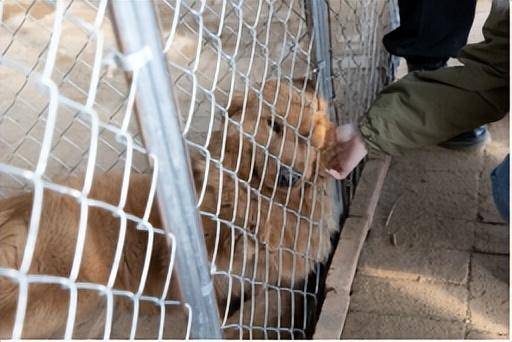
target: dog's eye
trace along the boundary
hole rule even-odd
[[[272,129],[275,133],[280,134],[282,131],[282,126],[274,120],[274,121],[270,118],[268,118],[267,121],[267,123]]]

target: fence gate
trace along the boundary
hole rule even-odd
[[[394,64],[381,45],[382,36],[395,24],[396,10],[393,0],[156,0],[0,0],[0,338],[311,338],[322,301],[325,262],[329,259],[363,166],[359,167],[346,181],[336,184],[322,172],[321,152],[326,146],[327,131],[336,125],[358,120],[382,87],[393,78]]]

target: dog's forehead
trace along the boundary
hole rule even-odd
[[[312,106],[314,105],[313,100],[314,95],[307,92],[300,92],[293,88],[286,82],[280,82],[278,86],[277,80],[267,81],[263,90],[263,96],[268,102],[275,102],[274,109],[278,115],[285,117],[289,124],[299,128],[302,133],[308,133],[312,120],[313,113]]]

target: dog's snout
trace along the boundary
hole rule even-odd
[[[301,176],[301,174],[288,167],[281,167],[279,168],[278,177],[278,186],[283,187],[289,187],[293,186],[300,180]]]

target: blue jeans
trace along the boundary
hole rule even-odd
[[[492,188],[493,195],[496,206],[499,212],[503,218],[508,224],[509,220],[509,156],[508,154],[504,161],[493,170],[491,174]]]

